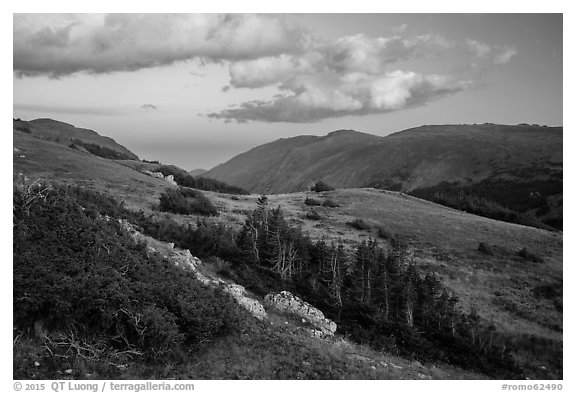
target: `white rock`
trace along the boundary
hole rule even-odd
[[[336,323],[326,318],[322,312],[303,300],[287,291],[283,291],[279,293],[271,293],[266,295],[264,300],[273,307],[281,311],[293,313],[303,318],[318,328],[324,334],[332,336],[337,328]]]
[[[173,175],[169,175],[165,177],[164,176],[164,180],[173,185],[177,186],[177,184],[175,180],[174,179]]]

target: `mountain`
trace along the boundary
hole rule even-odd
[[[190,171],[187,173],[191,176],[201,176],[207,172],[207,171],[208,170],[199,168]]]
[[[13,119],[13,128],[21,132],[26,133],[34,137],[72,147],[81,151],[89,151],[93,154],[100,155],[108,155],[108,158],[129,159],[138,159],[137,155],[132,152],[109,137],[103,136],[92,130],[76,127],[67,123],[47,118],[43,118],[29,121],[25,121],[18,119]]]
[[[352,150],[374,143],[383,138],[350,130],[339,130],[322,137],[312,136],[300,136],[279,140],[257,147],[230,160],[206,172],[203,176],[218,179],[227,179],[230,184],[243,184],[243,188],[256,192],[278,193],[304,190],[313,181],[317,179],[316,170],[323,163],[339,157]],[[342,169],[341,165],[331,172],[335,173]],[[339,186],[346,182],[338,182]]]
[[[382,137],[346,130],[334,132],[323,137],[303,136],[280,140],[260,146],[236,157],[203,175],[245,188],[253,192],[286,193],[307,190],[312,182],[320,180],[338,188],[371,187],[410,192],[427,199],[453,201],[468,194],[485,199],[484,205],[493,201],[499,204],[498,210],[526,213],[538,216],[538,220],[558,228],[562,227],[562,169],[563,165],[562,144],[562,128],[523,124],[515,125],[499,125],[489,123],[478,125],[428,125],[410,129]],[[510,219],[516,223],[522,220]]]
[[[315,379],[320,378],[445,379],[478,378],[561,379],[563,374],[563,234],[473,215],[395,191],[350,188],[318,193],[310,191],[267,196],[202,192],[220,212],[213,217],[159,211],[160,198],[175,187],[142,171],[159,171],[165,164],[128,160],[111,160],[15,129],[13,133],[14,197],[13,201],[14,329],[18,332],[13,349],[15,379],[58,378],[70,368],[70,378],[91,378],[244,379]],[[287,289],[316,307],[339,325],[333,338],[317,338],[301,318],[267,307],[268,319],[261,321],[243,313],[242,307],[219,288],[212,294],[171,264],[196,260],[204,274],[244,289],[251,300],[263,303],[268,293]],[[449,319],[433,320],[421,331],[423,307],[418,308],[415,328],[381,322],[381,279],[387,276],[398,289],[407,277],[419,284],[437,276],[436,294],[426,298],[442,301],[441,289],[447,290],[458,311]],[[340,156],[359,154],[387,138],[340,130],[323,137],[292,138],[274,143],[296,146],[301,158],[320,156],[326,163]],[[388,276],[367,272],[375,301],[359,308],[359,270],[342,269],[343,305],[328,301],[335,295],[324,280],[329,271],[319,262],[333,253],[337,244],[339,252],[325,261],[343,267],[363,266],[357,258],[377,254],[379,263],[392,258],[399,263],[380,266],[412,266],[413,270]],[[290,282],[280,278],[275,257],[285,249],[274,244],[294,246],[307,262]],[[90,333],[83,338],[86,348],[99,348],[88,358],[58,341],[76,339],[68,325]],[[263,239],[257,244],[263,263],[253,259],[243,262],[250,224]],[[285,230],[284,235],[266,238],[274,231],[261,231],[264,215],[249,213],[267,204],[277,231]],[[507,159],[508,179],[534,181],[535,168],[524,174],[512,171],[514,160]],[[136,231],[125,232],[127,222],[150,238],[152,249],[134,238]],[[131,315],[143,315],[143,329],[134,330]],[[382,252],[366,254],[370,238]],[[128,349],[136,355],[123,358],[119,351]],[[165,358],[175,358],[174,367],[165,367]],[[288,161],[294,153],[275,150]],[[276,157],[263,151],[261,155],[273,163]],[[452,339],[455,314],[458,340]],[[426,309],[449,311],[446,305]],[[118,340],[118,332],[128,332],[125,339]],[[113,330],[98,321],[115,323]],[[399,137],[410,140],[411,130]],[[395,312],[397,322],[405,314]],[[548,179],[544,170],[537,178]],[[166,164],[169,170],[185,171]],[[485,179],[470,185],[478,187]],[[93,315],[106,315],[96,321]]]
[[[445,182],[456,182],[473,183],[495,175],[514,178],[546,177],[547,172],[562,173],[562,127],[548,127],[524,125],[512,126],[485,124],[481,125],[461,125],[423,126],[381,137],[353,131],[335,131],[323,137],[305,136],[283,139],[257,147],[210,170],[203,175],[244,187],[254,192],[284,193],[304,190],[313,181],[322,180],[338,187],[357,187],[372,184],[408,191]]]

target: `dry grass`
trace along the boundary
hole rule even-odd
[[[524,333],[562,340],[562,313],[555,309],[551,301],[534,298],[532,291],[536,286],[549,283],[562,285],[562,232],[554,232],[497,221],[448,208],[426,201],[394,192],[384,192],[372,189],[342,189],[321,194],[321,199],[329,198],[340,204],[339,208],[315,207],[322,217],[321,222],[304,219],[308,208],[304,203],[305,198],[313,193],[301,193],[269,195],[269,204],[283,206],[287,219],[299,226],[313,238],[352,244],[370,237],[377,238],[377,228],[381,226],[407,240],[410,244],[412,261],[426,270],[438,273],[445,284],[459,295],[461,308],[468,311],[474,307],[485,319],[493,321],[503,331]],[[257,196],[244,196],[237,200],[218,194],[210,194],[223,211],[221,219],[238,228],[243,222],[243,212],[255,209]],[[509,251],[507,255],[488,256],[477,251],[480,241]],[[525,246],[545,259],[543,264],[526,261],[514,254]],[[355,229],[345,224],[357,218],[371,224],[373,229],[368,231]],[[386,240],[378,239],[385,246]]]
[[[268,196],[271,206],[282,205],[288,221],[299,226],[313,238],[342,242],[347,245],[372,237],[385,246],[386,240],[378,238],[377,228],[381,227],[407,240],[411,249],[411,260],[425,270],[438,273],[445,284],[459,295],[460,305],[465,311],[476,308],[481,316],[494,322],[500,331],[530,334],[562,341],[563,316],[549,299],[537,299],[531,292],[536,286],[550,284],[561,287],[563,268],[563,234],[493,220],[469,214],[395,192],[384,192],[372,189],[341,189],[320,194],[307,192]],[[166,182],[145,175],[113,161],[102,159],[49,142],[39,140],[20,132],[14,132],[14,146],[21,150],[14,154],[14,174],[22,173],[34,179],[39,178],[80,185],[100,191],[106,191],[126,203],[129,208],[143,210],[148,213],[171,217],[181,223],[194,223],[198,217],[160,213],[153,210],[162,191],[169,186]],[[223,222],[237,229],[242,226],[246,213],[256,208],[257,195],[234,196],[210,192],[204,192],[219,209],[220,216],[208,220]],[[308,208],[304,202],[307,196],[323,200],[329,198],[340,206],[335,208],[320,206],[315,208],[323,218],[319,221],[307,220],[305,215]],[[543,258],[545,263],[528,262],[514,255],[525,247]],[[485,255],[477,251],[480,242],[508,250],[508,254]],[[345,224],[358,218],[373,226],[374,230],[360,231]],[[249,344],[238,343],[238,356],[249,356]],[[222,343],[222,352],[227,348]],[[247,371],[247,375],[257,375]]]

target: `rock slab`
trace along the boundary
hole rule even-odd
[[[287,291],[283,291],[279,293],[270,293],[266,295],[264,301],[266,303],[280,311],[293,313],[307,320],[321,331],[325,335],[333,336],[337,328],[336,323],[325,317],[323,313],[319,310],[303,300]]]

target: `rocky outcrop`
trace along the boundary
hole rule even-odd
[[[177,184],[175,180],[173,175],[169,175],[165,176],[160,172],[153,172],[148,170],[144,170],[142,173],[152,177],[164,180],[171,184],[175,186],[177,186]]]
[[[202,262],[191,254],[189,250],[176,248],[173,243],[162,242],[141,233],[130,223],[125,220],[119,220],[121,225],[135,241],[146,244],[146,249],[150,252],[157,252],[177,266],[189,271],[193,272],[196,277],[203,285],[213,287],[220,287],[225,292],[231,295],[241,307],[245,308],[249,312],[258,319],[262,320],[267,317],[266,311],[260,302],[253,298],[249,297],[244,287],[240,285],[228,283],[217,277],[213,277],[203,274],[200,270]]]
[[[261,320],[265,319],[267,316],[266,312],[264,308],[260,302],[250,297],[246,296],[246,291],[244,287],[240,285],[236,284],[225,284],[224,291],[230,294],[238,303],[255,317]]]
[[[149,176],[161,179],[164,179],[164,175],[160,172],[154,172],[147,170],[146,169],[143,173]]]
[[[164,180],[171,184],[175,186],[177,185],[176,180],[175,182],[174,177],[173,175],[169,175],[164,177]]]
[[[326,318],[322,312],[303,300],[287,291],[283,291],[279,293],[270,293],[265,296],[264,302],[280,311],[292,313],[297,315],[309,321],[313,325],[319,329],[322,334],[332,336],[337,328],[336,323]]]

